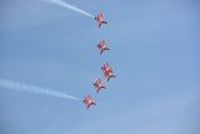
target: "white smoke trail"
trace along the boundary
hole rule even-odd
[[[83,11],[83,10],[76,7],[65,2],[66,1],[58,0],[46,0],[46,1],[54,3],[61,6],[65,8],[67,8],[71,10],[75,11],[82,14],[92,18],[96,17],[90,14],[85,11]]]
[[[15,82],[10,80],[2,79],[0,77],[0,87],[9,89],[23,92],[27,92],[35,94],[39,94],[43,95],[52,96],[60,98],[75,100],[77,100],[79,99],[75,97],[62,92],[58,92],[53,90],[47,89],[49,88],[45,88],[29,85],[23,83]]]

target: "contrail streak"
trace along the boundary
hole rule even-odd
[[[53,3],[61,6],[65,8],[68,8],[69,9],[77,12],[87,16],[91,18],[92,18],[96,17],[90,14],[85,11],[83,11],[83,10],[76,7],[65,2],[66,1],[58,0],[47,0],[48,2],[52,2]]]
[[[28,85],[23,83],[15,82],[10,80],[2,79],[0,77],[0,87],[9,89],[18,91],[31,93],[35,94],[39,94],[43,95],[52,96],[65,99],[75,100],[79,100],[79,99],[75,97],[65,93],[52,90],[49,90],[51,89],[36,86]]]

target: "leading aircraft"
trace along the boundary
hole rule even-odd
[[[101,12],[98,14],[97,15],[95,18],[96,22],[97,21],[99,29],[102,25],[103,24],[108,24],[105,20],[105,18],[103,12]]]

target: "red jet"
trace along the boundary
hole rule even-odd
[[[92,105],[96,105],[96,104],[93,99],[92,99],[90,95],[88,95],[84,98],[83,102],[88,110]]]
[[[101,54],[105,51],[111,50],[107,47],[105,40],[100,41],[97,45],[98,49],[100,50],[100,54]]]
[[[101,89],[106,89],[106,88],[102,80],[99,78],[100,79],[96,80],[94,84],[93,84],[97,92],[98,94]]]
[[[99,29],[102,25],[103,24],[108,24],[105,20],[104,14],[101,12],[98,14],[97,15],[95,18],[96,22],[97,21]]]
[[[111,78],[116,78],[116,77],[113,73],[113,71],[111,67],[110,67],[108,63],[104,64],[101,68],[103,71],[104,75],[107,79],[108,82]]]

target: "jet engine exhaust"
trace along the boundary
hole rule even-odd
[[[23,83],[15,82],[10,80],[2,79],[0,77],[0,87],[8,89],[13,90],[24,92],[30,93],[33,94],[37,94],[49,96],[60,98],[72,100],[79,100],[79,99],[75,97],[70,95],[63,92],[59,92],[54,90],[49,90],[51,89],[36,86],[28,85]]]
[[[91,18],[95,18],[95,16],[94,16],[79,8],[69,4],[62,0],[48,0],[46,1],[51,2],[58,5],[63,7],[74,11],[82,14]]]

